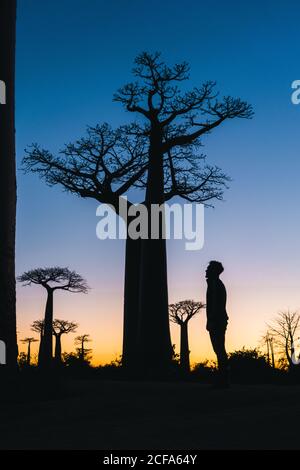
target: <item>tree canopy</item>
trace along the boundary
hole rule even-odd
[[[51,268],[39,268],[31,270],[25,272],[17,278],[19,282],[26,286],[33,284],[41,285],[46,288],[50,288],[52,290],[63,290],[75,293],[88,293],[88,286],[86,280],[80,275],[74,271],[69,270],[69,268],[53,267]]]

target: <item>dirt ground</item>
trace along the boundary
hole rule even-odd
[[[209,386],[195,383],[148,383],[89,380],[73,380],[69,379],[62,384],[55,384],[45,398],[43,388],[35,387],[30,393],[24,389],[15,390],[15,395],[1,400],[0,449],[62,449],[133,450],[236,449],[299,449],[300,386],[283,386],[261,385],[257,386],[233,385],[229,390],[212,390]]]

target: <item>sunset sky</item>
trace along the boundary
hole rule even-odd
[[[190,88],[208,80],[216,80],[221,94],[240,97],[253,105],[255,115],[252,120],[231,120],[203,140],[208,162],[219,165],[233,179],[223,201],[205,211],[205,242],[203,250],[186,252],[182,241],[168,242],[169,302],[186,299],[205,300],[205,269],[210,259],[221,260],[226,270],[222,277],[227,288],[229,323],[227,338],[228,350],[256,346],[269,321],[282,309],[300,309],[300,225],[299,216],[300,186],[299,182],[300,166],[299,149],[300,107],[291,103],[291,83],[300,78],[299,63],[300,52],[299,29],[300,5],[298,1],[253,1],[247,4],[236,0],[206,2],[191,0],[110,0],[60,0],[19,0],[17,51],[17,97],[16,112],[18,177],[17,275],[30,268],[59,265],[75,269],[86,278],[91,288],[88,294],[57,293],[55,300],[55,317],[79,322],[78,334],[91,334],[94,363],[108,362],[121,354],[124,253],[124,241],[101,241],[96,238],[96,201],[84,200],[62,192],[60,187],[49,188],[35,175],[24,175],[20,168],[25,147],[36,141],[55,153],[64,144],[84,135],[86,126],[106,121],[117,127],[129,118],[120,105],[112,101],[113,93],[131,78],[132,59],[142,51],[161,51],[165,60],[171,63],[187,60],[191,66]],[[46,296],[43,288],[18,286],[18,339],[31,335],[30,323],[43,316]],[[205,326],[205,311],[190,322],[190,346],[192,363],[213,356]],[[63,338],[63,350],[72,351],[74,335]],[[178,328],[172,325],[172,342],[179,346]]]

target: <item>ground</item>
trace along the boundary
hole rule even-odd
[[[84,449],[159,450],[244,449],[299,449],[298,424],[300,416],[300,386],[244,385],[233,385],[229,390],[212,390],[209,386],[196,383],[172,383],[126,382],[91,380],[68,380],[47,389],[48,395],[41,398],[43,387],[30,392],[21,387],[9,397],[2,398],[0,405],[0,421],[1,449]]]

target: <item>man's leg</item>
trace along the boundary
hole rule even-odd
[[[210,335],[212,346],[217,357],[218,365],[219,381],[221,384],[228,385],[228,358],[227,353],[225,347],[225,334],[226,328],[221,328],[223,329],[219,329],[212,331],[210,331]]]

